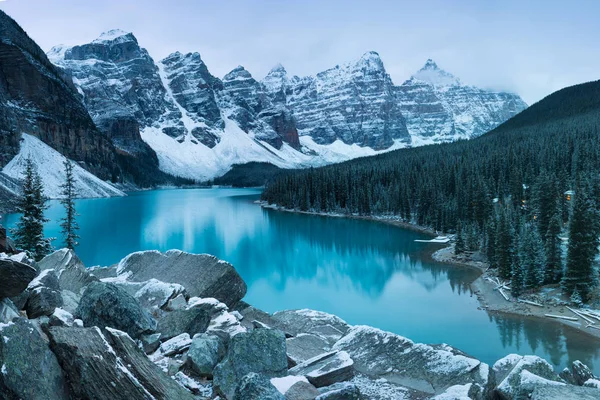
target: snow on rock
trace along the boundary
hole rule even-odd
[[[158,351],[162,355],[166,357],[181,353],[189,348],[192,342],[189,333],[183,333],[166,341],[161,344]]]
[[[275,378],[271,378],[271,383],[281,394],[285,394],[290,388],[292,386],[298,382],[304,382],[309,383],[305,376],[296,376],[290,375],[285,377]]]
[[[44,186],[44,194],[50,198],[62,198],[60,185],[64,183],[65,179],[64,163],[65,157],[55,150],[34,136],[27,134],[22,134],[20,149],[19,153],[3,168],[2,172],[11,177],[17,179],[22,179],[25,169],[27,159],[31,159],[34,163],[37,171],[41,178]],[[73,163],[74,165],[73,172],[75,180],[75,189],[77,197],[84,198],[119,196],[125,196],[125,193],[116,188],[107,182],[103,181],[81,167],[77,163]]]
[[[417,344],[404,337],[367,326],[353,326],[345,336],[334,345],[333,350],[346,350],[354,361],[354,368],[359,372],[372,377],[384,377],[390,381],[408,388],[431,394],[440,394],[451,386],[473,383],[479,385],[482,391],[488,384],[487,365],[475,359],[463,354],[447,345],[434,346],[422,344]]]
[[[432,400],[471,400],[469,394],[472,384],[466,384],[464,385],[457,385],[449,387],[445,392],[432,398]]]
[[[493,366],[493,368],[498,384],[495,390],[499,395],[509,399],[524,393],[531,393],[533,386],[541,384],[547,385],[554,384],[564,385],[554,371],[553,367],[545,360],[535,356],[522,356],[515,354],[511,354],[497,361]]]

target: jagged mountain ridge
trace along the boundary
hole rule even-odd
[[[367,52],[358,60],[306,77],[289,77],[283,66],[277,65],[259,82],[242,66],[237,67],[220,79],[212,75],[198,53],[174,53],[156,63],[131,33],[114,30],[87,44],[70,48],[55,48],[48,53],[52,61],[72,75],[96,124],[106,132],[119,132],[116,136],[124,139],[121,147],[126,149],[127,138],[136,136],[136,123],[143,139],[157,154],[161,169],[166,172],[198,180],[211,179],[228,171],[233,164],[252,161],[269,162],[284,168],[322,165],[403,147],[475,137],[498,125],[527,106],[516,94],[492,92],[461,84],[459,80],[441,69],[431,60],[409,80],[395,87],[377,52]]]

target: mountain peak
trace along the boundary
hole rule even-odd
[[[459,85],[460,81],[457,77],[439,68],[435,61],[428,59],[425,64],[417,73],[412,76],[414,79],[428,83],[434,86],[443,87],[448,86]]]
[[[104,32],[96,39],[91,43],[104,43],[111,42],[122,43],[130,41],[137,41],[133,33],[129,32],[119,29],[114,29]]]
[[[282,78],[287,76],[287,72],[283,65],[279,63],[277,63],[268,73],[265,78],[265,79],[274,78]]]
[[[223,80],[226,81],[252,79],[252,76],[243,66],[239,65],[224,76]]]

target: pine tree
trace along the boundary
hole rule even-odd
[[[43,185],[40,177],[36,171],[31,159],[27,159],[23,182],[22,195],[17,205],[17,212],[22,214],[14,229],[11,230],[16,246],[24,251],[35,260],[39,260],[52,251],[51,239],[44,238],[43,230],[44,223],[48,221],[44,216],[44,212],[47,208],[45,199],[43,193]]]
[[[76,195],[76,191],[74,183],[73,168],[73,163],[66,158],[64,162],[65,172],[65,182],[61,186],[63,199],[59,200],[65,209],[65,217],[61,219],[61,226],[65,244],[67,248],[74,249],[78,244],[77,240],[79,237],[77,234],[79,227],[76,221],[77,214],[74,203],[74,199]]]
[[[524,287],[528,289],[537,288],[543,283],[544,277],[545,254],[542,240],[537,229],[530,224],[526,223],[521,226],[521,233],[519,237],[519,263],[524,273]]]
[[[523,269],[516,258],[511,265],[511,292],[514,297],[517,298],[520,296],[524,289],[525,284],[525,280],[524,273]]]
[[[464,253],[465,249],[465,245],[463,236],[462,227],[460,223],[457,227],[456,237],[456,241],[454,251],[455,255],[458,255]]]
[[[577,290],[583,302],[587,302],[590,297],[591,291],[596,282],[596,277],[593,265],[594,259],[598,251],[598,216],[594,203],[583,189],[579,188],[576,192],[571,220],[569,227],[569,239],[565,275],[562,281],[564,289],[568,295],[571,295]]]
[[[562,277],[562,272],[563,266],[560,234],[561,230],[561,216],[557,213],[550,221],[545,237],[546,269],[545,267],[544,282],[546,284],[558,283]]]
[[[504,212],[501,211],[497,226],[496,243],[496,261],[499,276],[504,279],[511,279],[511,274],[513,253],[512,250],[512,236],[510,226],[510,222]]]

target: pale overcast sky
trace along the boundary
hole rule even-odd
[[[477,0],[388,0],[301,0],[223,0],[219,1],[197,0],[0,0],[0,8],[14,18],[45,51],[57,44],[75,45],[92,41],[103,31],[118,28],[132,32],[156,61],[175,51],[200,53],[212,74],[220,77],[238,65],[244,66],[259,80],[279,61],[292,75],[309,75],[357,58],[366,51],[375,50],[381,55],[387,70],[396,84],[400,84],[423,65],[428,58],[433,58],[440,67],[458,76],[463,82],[479,86],[514,91],[530,104],[561,87],[600,78],[599,24],[600,2],[595,0],[507,0],[499,1]]]

